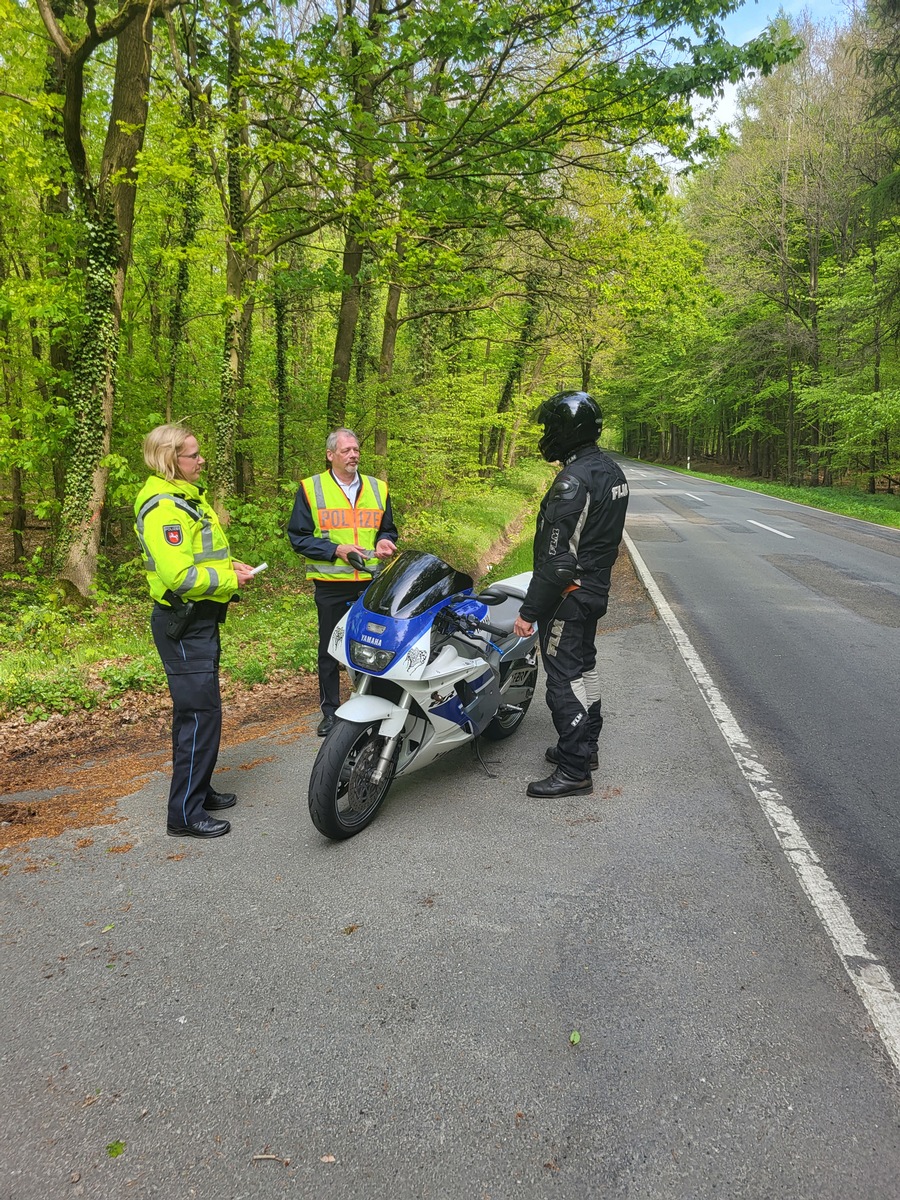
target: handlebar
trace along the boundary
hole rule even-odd
[[[483,630],[495,637],[509,637],[510,631],[501,629],[484,622],[476,622],[476,627],[481,630]]]
[[[510,636],[510,631],[498,628],[486,622],[481,621],[476,618],[454,612],[448,608],[442,609],[440,615],[449,628],[455,628],[459,632],[470,632],[483,631],[494,637],[503,638]]]

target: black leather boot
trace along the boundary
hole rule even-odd
[[[561,771],[557,770],[547,778],[531,782],[527,788],[527,796],[552,798],[593,791],[593,782],[590,775],[585,779],[575,779]]]
[[[558,763],[558,749],[555,745],[547,749],[545,753],[545,759],[554,764]],[[589,766],[589,770],[595,770],[599,768],[598,750],[593,750],[590,755]]]
[[[236,795],[231,793],[219,793],[209,787],[203,806],[207,811],[215,811],[225,809],[234,806],[237,800]]]
[[[216,819],[211,817],[190,825],[181,827],[167,826],[167,835],[172,836],[177,836],[201,838],[213,838],[225,835],[230,831],[231,827],[229,821]]]

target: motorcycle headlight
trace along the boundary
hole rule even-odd
[[[381,671],[387,668],[395,656],[395,652],[383,650],[368,644],[357,641],[351,639],[350,644],[349,656],[352,663],[361,668],[372,671]]]

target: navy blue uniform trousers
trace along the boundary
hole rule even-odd
[[[539,640],[547,684],[547,701],[558,737],[558,767],[573,779],[586,779],[590,773],[590,755],[596,751],[603,722],[599,676],[596,667],[597,655],[595,642],[598,620],[604,615],[607,605],[606,598],[587,596],[576,590],[565,596],[552,617],[539,625]]]
[[[368,586],[368,581],[325,582],[316,580],[314,584],[314,597],[318,618],[318,648],[317,665],[319,684],[320,706],[324,716],[333,716],[340,703],[339,663],[329,652],[331,638],[335,628],[348,609]]]
[[[173,706],[172,738],[173,764],[168,807],[168,825],[177,829],[207,819],[209,815],[203,806],[208,796],[220,745],[222,712],[218,673],[220,652],[219,625],[227,606],[208,601],[197,604],[191,624],[179,640],[173,640],[165,631],[172,614],[172,609],[156,604],[150,621],[154,640],[165,669]]]

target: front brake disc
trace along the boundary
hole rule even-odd
[[[355,812],[363,812],[376,800],[390,778],[390,770],[388,766],[379,782],[374,780],[373,775],[381,754],[382,744],[381,739],[372,738],[363,748],[356,757],[350,776],[347,794],[348,806]]]

